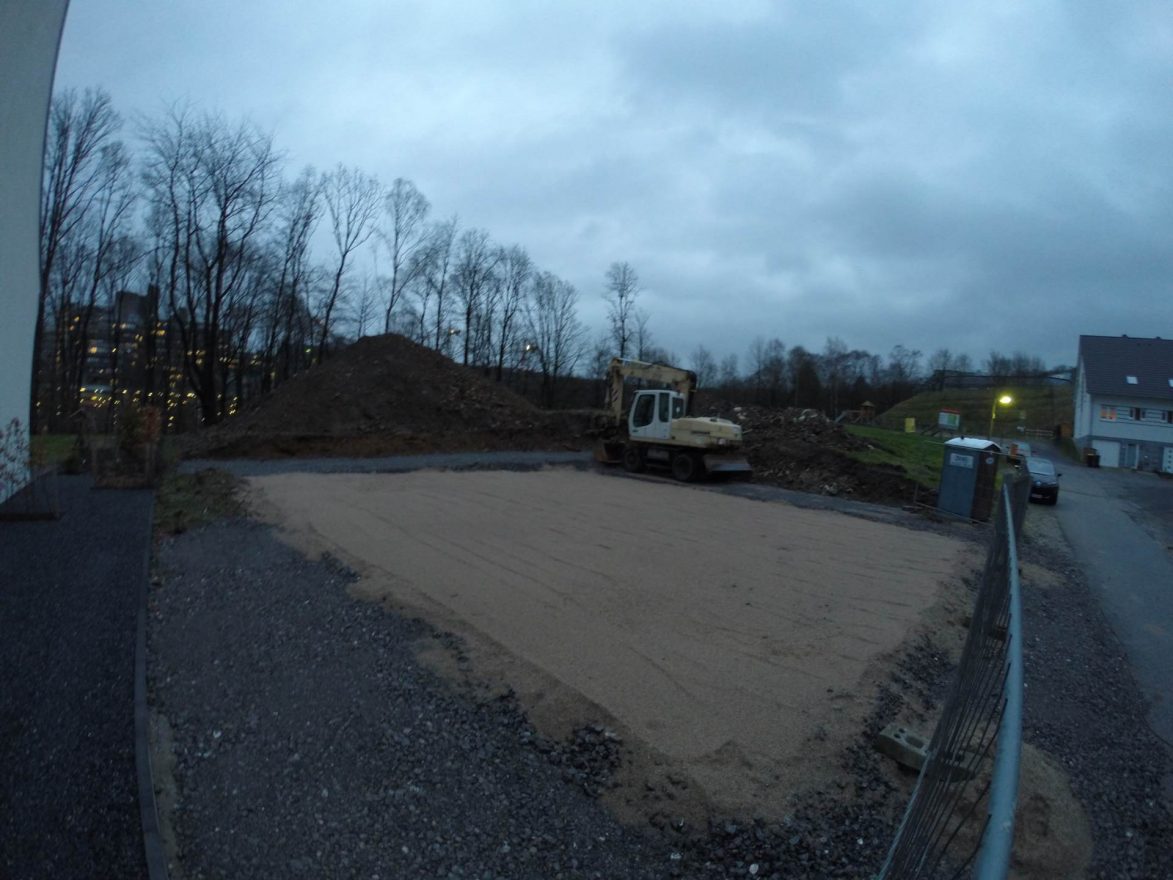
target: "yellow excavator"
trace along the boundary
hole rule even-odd
[[[742,428],[734,422],[716,417],[695,417],[690,415],[690,406],[697,387],[697,376],[691,371],[669,366],[616,357],[610,361],[607,376],[607,408],[616,428],[625,427],[618,435],[601,440],[595,450],[595,459],[608,464],[622,463],[629,472],[638,473],[649,467],[668,467],[676,479],[689,482],[714,474],[751,474],[752,469],[741,451]],[[666,387],[637,389],[623,426],[623,417],[625,381],[630,378]]]

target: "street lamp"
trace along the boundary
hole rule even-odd
[[[996,417],[996,409],[998,405],[1008,406],[1014,402],[1012,396],[1008,394],[1003,394],[995,399],[991,407],[991,412],[989,428],[987,436],[991,441],[993,437],[994,424]]]

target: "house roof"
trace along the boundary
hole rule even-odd
[[[1079,348],[1080,362],[1085,372],[1087,389],[1090,394],[1157,399],[1164,401],[1173,401],[1173,339],[1091,336],[1081,336]]]

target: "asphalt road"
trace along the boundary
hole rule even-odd
[[[1093,590],[1129,658],[1142,693],[1150,702],[1149,719],[1154,732],[1173,750],[1173,542],[1173,482],[1148,473],[1086,468],[1055,456],[1056,468],[1062,473],[1060,497],[1054,512],[1079,562],[1084,566]],[[1173,780],[1167,780],[1166,795],[1173,795]]]
[[[87,477],[63,477],[58,480],[62,517],[54,522],[0,522],[0,770],[0,878],[147,877],[135,760],[134,688],[136,623],[149,545],[152,496],[149,491],[95,491]]]

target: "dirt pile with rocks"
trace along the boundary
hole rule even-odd
[[[184,456],[217,458],[362,457],[440,452],[589,450],[608,429],[607,414],[594,410],[544,411],[499,383],[401,335],[364,337],[319,365],[287,381],[243,411],[184,443]],[[745,430],[745,451],[757,482],[821,494],[887,502],[912,501],[918,487],[899,467],[863,463],[850,456],[869,445],[814,410],[735,405],[700,394],[694,408],[698,415],[717,415],[737,421]]]
[[[698,415],[715,415],[733,420],[743,427],[744,452],[753,469],[755,481],[823,495],[852,497],[867,501],[911,501],[917,497],[925,501],[926,493],[901,467],[866,463],[851,457],[851,453],[865,451],[872,447],[865,439],[855,436],[817,410],[796,408],[776,409],[710,400],[697,407]]]
[[[506,388],[436,352],[397,334],[363,338],[320,364],[286,382],[251,407],[200,435],[188,448],[187,455],[219,457],[365,456],[439,452],[578,448],[590,433],[594,418],[588,413],[546,413]]]

